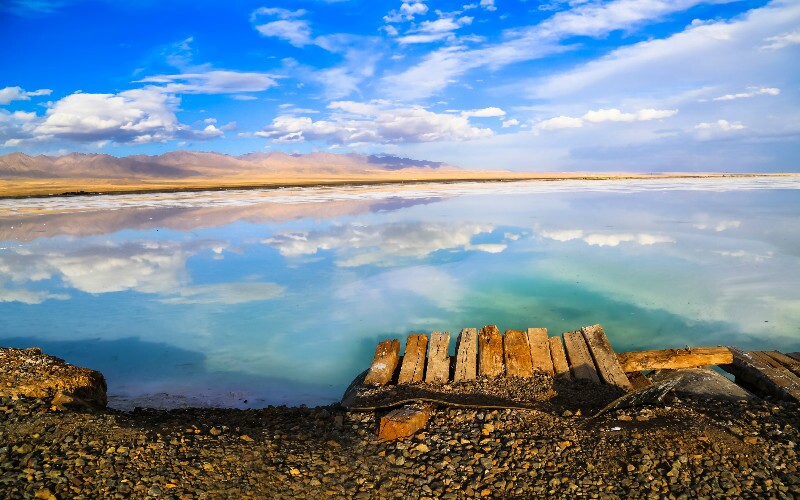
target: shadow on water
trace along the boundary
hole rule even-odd
[[[206,356],[201,352],[187,350],[161,343],[146,342],[134,337],[115,340],[90,339],[77,341],[52,341],[29,337],[0,338],[0,346],[21,348],[38,347],[46,354],[61,358],[71,364],[97,370],[105,376],[108,384],[109,406],[120,409],[132,409],[136,406],[165,408],[196,406],[207,407],[257,408],[272,405],[331,404],[339,401],[346,387],[323,383],[316,384],[281,378],[261,376],[229,370],[223,371],[209,371],[206,367]],[[365,350],[369,342],[364,340]]]

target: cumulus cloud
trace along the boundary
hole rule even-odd
[[[480,4],[479,5],[483,8],[489,11],[496,11],[495,0],[480,0]]]
[[[506,120],[502,122],[502,127],[505,128],[509,128],[511,127],[520,125],[520,124],[519,120],[512,118],[513,119]]]
[[[443,250],[458,251],[478,251],[490,253],[502,252],[506,247],[506,243],[482,244],[473,244],[472,239],[478,235],[491,233],[494,229],[491,225],[469,224],[454,225],[414,222],[416,223],[390,223],[373,226],[348,225],[335,227],[321,231],[300,231],[280,233],[270,238],[264,239],[262,243],[275,247],[286,257],[313,255],[323,250],[330,250],[336,252],[336,264],[341,267],[356,267],[366,265],[392,265],[405,259],[422,259],[435,252]]]
[[[264,36],[278,38],[284,40],[297,47],[303,47],[313,43],[310,25],[305,19],[298,19],[305,15],[306,11],[302,9],[296,10],[291,10],[280,8],[270,8],[262,7],[254,11],[251,15],[251,22],[255,24],[255,29]],[[262,15],[278,19],[261,24],[256,24]]]
[[[711,99],[714,101],[726,101],[738,99],[747,98],[753,97],[759,95],[769,95],[776,96],[780,94],[780,89],[776,88],[750,88],[748,92],[732,94],[727,94]]]
[[[464,111],[460,114],[465,117],[501,117],[506,115],[506,112],[500,108],[496,107],[488,107],[486,108]]]
[[[633,243],[646,246],[664,243],[674,243],[673,239],[667,236],[647,233],[592,233],[586,234],[581,230],[543,230],[538,233],[543,237],[557,241],[565,242],[579,239],[591,246],[610,246],[615,247],[623,243]]]
[[[392,10],[383,18],[386,23],[396,23],[404,21],[412,21],[416,15],[425,15],[428,11],[428,7],[423,2],[417,1],[413,1],[411,2],[403,2],[398,10]]]
[[[740,122],[730,122],[724,119],[720,119],[715,122],[703,122],[695,125],[695,129],[702,130],[706,130],[727,132],[745,129],[747,127]]]
[[[493,130],[486,128],[479,128],[471,125],[467,117],[443,113],[435,113],[418,107],[402,108],[391,108],[371,103],[357,103],[346,101],[338,101],[331,104],[331,108],[348,111],[348,115],[338,116],[334,114],[329,120],[314,120],[309,117],[298,117],[290,115],[277,116],[270,125],[255,135],[268,138],[278,143],[285,143],[321,140],[334,144],[348,144],[371,143],[385,144],[416,143],[442,141],[465,141],[493,135]]]
[[[580,128],[586,123],[621,122],[648,121],[671,117],[678,113],[678,110],[661,110],[649,108],[643,109],[630,113],[623,112],[616,108],[593,110],[587,112],[581,117],[577,117],[561,116],[541,121],[535,127],[539,129],[549,129]]]
[[[50,95],[53,91],[50,89],[41,89],[34,91],[26,91],[19,86],[9,87],[11,86],[0,89],[0,105],[5,105],[16,100],[28,100],[32,97]]]
[[[473,18],[468,16],[463,16],[458,18],[445,17],[432,21],[424,21],[416,28],[409,30],[407,34],[397,39],[399,43],[405,44],[428,43],[445,39],[452,39],[456,30],[472,23]]]
[[[764,50],[777,50],[785,48],[792,45],[800,44],[800,29],[778,35],[765,38],[765,42],[770,42],[760,48]]]

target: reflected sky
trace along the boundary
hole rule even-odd
[[[271,404],[323,404],[338,400],[349,381],[369,364],[376,342],[387,337],[404,338],[409,332],[452,331],[454,340],[460,328],[495,323],[502,329],[544,325],[554,334],[601,322],[616,350],[731,344],[743,347],[800,351],[800,180],[784,178],[681,181],[552,182],[284,190],[1,201],[0,206],[0,346],[39,346],[74,363],[102,370],[108,380],[112,403],[124,407],[164,393],[191,403],[244,407]]]

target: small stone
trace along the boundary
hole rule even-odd
[[[247,442],[251,442],[255,441],[249,436],[245,434],[244,434],[240,436],[240,439]]]
[[[487,497],[491,495],[492,493],[490,489],[483,489],[482,491],[481,489],[480,496],[483,497]]]
[[[632,421],[633,419],[631,416],[627,415],[621,415],[617,417],[617,420],[621,421],[628,422]]]
[[[329,440],[328,442],[327,440],[327,445],[331,447],[337,448],[341,446],[337,441],[333,440]]]
[[[48,500],[54,499],[56,498],[50,490],[46,488],[45,488],[38,490],[35,494],[35,498],[39,499]]]
[[[150,496],[159,496],[163,493],[162,492],[161,488],[157,485],[152,485],[149,489],[147,493]]]
[[[426,445],[423,443],[421,443],[413,449],[421,453],[426,453],[430,451],[430,448]]]
[[[758,438],[753,436],[748,436],[743,438],[743,442],[746,444],[757,444],[758,442]]]
[[[568,448],[572,444],[569,440],[565,440],[557,443],[557,445],[561,450]]]
[[[300,475],[302,473],[296,468],[291,468],[289,471],[290,475],[294,476],[295,477]]]
[[[212,427],[209,432],[211,435],[216,436],[220,435],[222,432],[222,431],[215,427]]]

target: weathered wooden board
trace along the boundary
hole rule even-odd
[[[653,385],[652,381],[641,372],[627,372],[626,375],[631,384],[634,391],[637,391],[646,387]]]
[[[380,423],[378,437],[383,440],[394,440],[409,437],[425,426],[431,415],[432,411],[430,405],[419,405],[417,406],[406,406],[393,410],[381,418]]]
[[[364,385],[376,385],[380,386],[388,384],[392,380],[399,361],[399,353],[400,345],[399,340],[395,339],[391,340],[387,339],[379,343],[376,349],[372,364],[364,380]]]
[[[424,376],[425,364],[428,339],[427,335],[417,334],[410,334],[407,339],[405,351],[402,363],[398,377],[398,384],[417,383],[422,381]]]
[[[737,382],[741,381],[749,386],[766,394],[784,399],[800,401],[800,379],[764,353],[742,351],[736,348],[730,347],[734,361],[730,364],[719,365],[726,371],[736,376]]]
[[[428,360],[428,364],[425,381],[429,383],[445,383],[449,381],[450,358],[448,354],[450,339],[450,332],[432,332]]]
[[[599,384],[600,382],[595,366],[584,337],[580,330],[576,331],[563,333],[563,336],[567,358],[569,362],[570,368],[573,378],[587,380]]]
[[[591,326],[583,327],[581,330],[595,364],[599,376],[604,383],[618,387],[623,390],[630,391],[632,388],[631,384],[622,368],[617,360],[616,356],[601,326],[597,324]]]
[[[789,370],[796,375],[800,377],[800,361],[778,351],[762,351],[769,356],[781,365]]]
[[[463,328],[457,340],[456,352],[456,364],[454,377],[454,381],[457,382],[464,380],[472,380],[476,378],[477,374],[477,330],[474,328]]]
[[[553,365],[556,378],[570,379],[571,377],[569,366],[567,361],[562,342],[560,337],[555,336],[548,339],[551,357]]]
[[[794,352],[790,353],[787,353],[788,356],[796,360],[800,360],[800,352]]]
[[[663,369],[674,369],[689,368],[701,366],[729,364],[733,362],[733,356],[727,347],[692,347],[694,348],[641,351],[617,353],[617,358],[624,372],[643,371]]]
[[[479,361],[478,366],[479,375],[493,377],[503,375],[504,370],[503,363],[503,339],[498,329],[495,325],[488,325],[481,329],[478,335],[478,357]]]
[[[533,375],[533,370],[531,358],[531,353],[526,334],[525,332],[517,330],[506,330],[503,341],[504,347],[504,354],[506,369],[506,375],[509,377],[525,377],[529,378]]]
[[[528,328],[526,335],[530,350],[533,370],[553,376],[554,374],[554,368],[550,350],[546,328]]]

